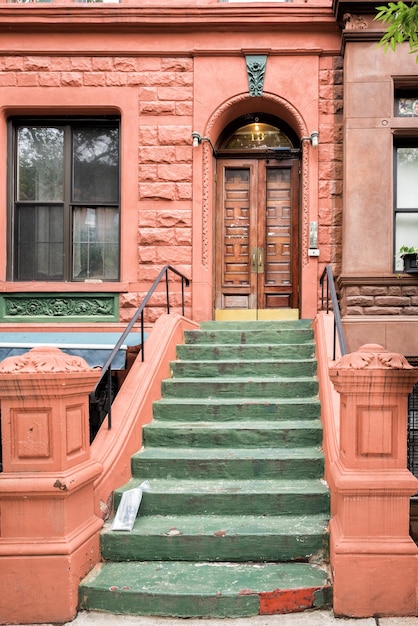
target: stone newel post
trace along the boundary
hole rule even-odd
[[[100,371],[92,369],[82,358],[68,356],[53,346],[33,349],[20,357],[9,357],[0,363],[0,384],[3,472],[0,476],[0,502],[1,524],[0,549],[0,615],[6,616],[9,623],[58,622],[70,621],[77,611],[79,580],[99,559],[98,533],[103,522],[94,515],[93,484],[102,471],[100,464],[90,459],[88,397],[100,375]]]
[[[339,454],[331,471],[331,562],[334,578],[334,610],[337,615],[360,617],[375,615],[416,615],[417,548],[409,535],[409,516],[410,498],[418,489],[418,481],[407,469],[407,398],[418,378],[418,370],[411,367],[402,355],[389,353],[378,345],[370,344],[364,346],[357,352],[344,356],[330,368],[330,377],[340,396],[340,441]]]

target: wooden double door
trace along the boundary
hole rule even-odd
[[[263,309],[298,309],[299,245],[299,203],[298,199],[299,177],[299,163],[297,159],[282,162],[263,159],[219,159],[217,163],[217,196],[215,238],[216,253],[215,308],[224,310]]]

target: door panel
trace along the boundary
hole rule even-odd
[[[218,160],[216,238],[216,282],[215,309],[248,309],[297,308],[297,266],[298,234],[297,175],[297,163],[271,165],[262,160]]]

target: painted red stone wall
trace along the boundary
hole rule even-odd
[[[319,113],[321,142],[319,148],[319,206],[318,217],[319,225],[318,242],[321,252],[321,265],[332,263],[337,275],[341,266],[342,220],[342,188],[343,166],[342,128],[343,118],[343,62],[341,57],[329,57],[320,60],[319,83]]]
[[[139,128],[138,173],[138,280],[153,282],[157,269],[169,263],[190,278],[192,274],[192,214],[191,210],[192,188],[192,157],[190,125],[187,124],[193,110],[193,61],[186,58],[153,59],[149,67],[137,74],[140,123]],[[133,311],[141,302],[147,292],[132,292],[123,295],[121,302],[121,319],[130,319]],[[156,295],[147,320],[153,323],[160,314],[165,303],[165,297],[163,293],[159,299]],[[156,120],[160,115],[173,117],[173,123],[161,126]],[[175,298],[174,304],[180,305],[180,298]],[[188,315],[191,316],[189,297]]]
[[[208,162],[208,174],[205,179],[202,150],[192,150],[191,130],[204,134],[209,128],[214,143],[227,123],[246,112],[262,110],[285,118],[300,136],[320,130],[319,150],[309,149],[301,179],[304,206],[301,221],[301,316],[314,316],[317,309],[317,282],[325,263],[339,263],[341,195],[341,159],[340,130],[342,101],[340,35],[328,2],[312,2],[315,20],[305,2],[265,7],[242,7],[211,1],[177,3],[172,12],[165,4],[129,3],[122,8],[61,2],[32,6],[0,2],[0,86],[3,90],[0,111],[0,194],[6,207],[7,147],[7,120],[10,115],[99,114],[121,115],[121,243],[121,277],[119,283],[86,284],[12,283],[5,280],[7,212],[0,213],[0,289],[5,293],[55,292],[92,294],[102,291],[119,294],[119,322],[128,322],[163,265],[171,264],[193,280],[191,288],[186,294],[186,315],[198,320],[212,317],[213,284],[214,163]],[[244,54],[261,52],[268,56],[263,98],[250,98]],[[307,258],[309,220],[319,220],[320,259]],[[146,323],[152,324],[165,307],[164,285],[148,307]],[[179,311],[181,287],[176,283],[172,304]],[[287,28],[289,17],[298,25],[294,31]],[[20,19],[10,20],[14,9]]]

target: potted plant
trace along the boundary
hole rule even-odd
[[[418,255],[418,247],[408,246],[403,245],[399,251],[400,256],[403,260],[404,268],[405,273],[413,274],[418,273],[417,257]]]

